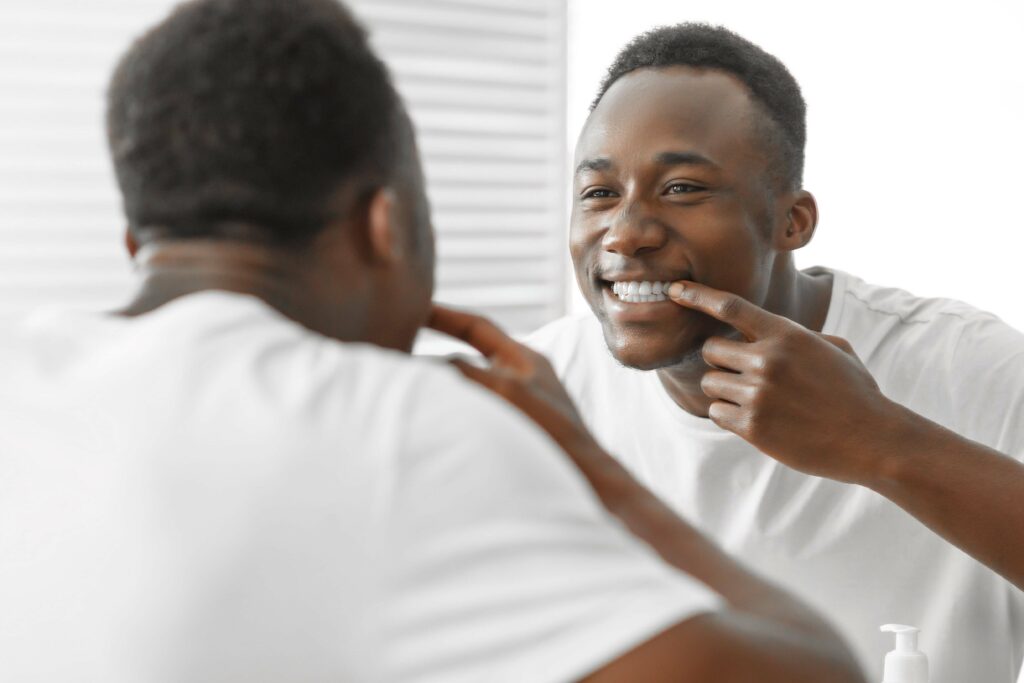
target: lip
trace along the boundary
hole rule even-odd
[[[668,299],[656,302],[628,303],[619,299],[612,291],[610,285],[612,281],[602,281],[600,287],[603,299],[603,307],[606,313],[613,321],[621,323],[634,323],[663,321],[679,314],[683,309],[672,301]]]
[[[692,279],[692,276],[686,273],[682,274],[675,273],[670,275],[654,274],[647,272],[607,271],[603,271],[596,279],[599,284],[604,286],[608,283],[626,281],[651,281],[672,282],[680,280]]]

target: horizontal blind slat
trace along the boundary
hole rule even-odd
[[[387,2],[386,0],[358,0],[350,4],[370,27],[395,25],[417,27],[427,29],[435,27],[464,30],[475,35],[490,34],[501,36],[522,36],[535,38],[541,41],[550,35],[551,26],[547,16],[531,16],[503,10],[496,6],[476,5],[468,3],[458,6],[422,2],[413,4]]]
[[[372,42],[393,71],[395,83],[410,109],[423,158],[438,240],[438,293],[461,305],[477,308],[514,327],[539,324],[560,310],[564,218],[561,188],[552,186],[563,160],[564,2],[559,0],[355,0],[352,8],[367,24]],[[176,4],[175,0],[39,0],[15,2],[0,2],[0,140],[0,313],[25,310],[50,301],[87,306],[114,305],[125,298],[133,280],[121,240],[124,218],[106,151],[103,127],[103,94],[113,63],[132,39]]]

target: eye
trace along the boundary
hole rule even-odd
[[[602,188],[593,188],[584,191],[581,196],[582,199],[598,199],[609,198],[615,196],[615,193],[610,190]]]
[[[688,194],[702,191],[706,188],[696,185],[690,184],[690,183],[677,182],[670,184],[666,189],[667,194]]]

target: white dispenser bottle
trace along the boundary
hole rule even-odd
[[[895,624],[887,624],[880,627],[882,632],[892,632],[896,634],[896,648],[888,653],[885,658],[883,679],[882,683],[928,683],[929,674],[927,657],[917,649],[917,635],[919,631],[917,627]]]

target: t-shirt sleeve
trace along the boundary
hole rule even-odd
[[[570,681],[588,674],[682,620],[718,607],[721,599],[703,585],[666,564],[605,511],[580,474],[544,433],[502,400],[446,371],[419,385],[421,410],[410,416],[410,441],[400,448],[386,536],[391,541],[385,559],[389,574],[383,589],[382,640],[390,680],[445,681]]]
[[[964,323],[953,354],[950,370],[952,376],[953,402],[956,407],[957,432],[1024,462],[1024,335],[994,316],[984,315]]]

